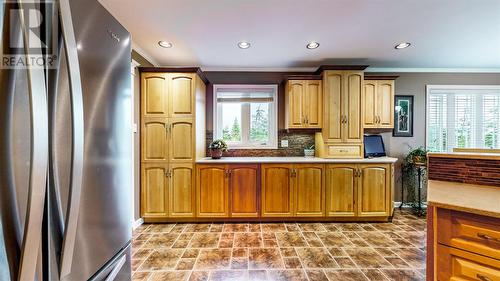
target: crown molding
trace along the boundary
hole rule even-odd
[[[134,50],[146,59],[155,66],[158,66],[159,64],[158,62],[138,45],[133,41],[132,42],[132,49]]]
[[[394,68],[372,67],[368,67],[364,72],[370,72],[405,73],[500,73],[500,68]]]
[[[318,67],[295,67],[285,68],[287,67],[279,68],[254,67],[244,68],[246,67],[201,67],[202,71],[215,72],[311,72],[311,73],[317,70]]]

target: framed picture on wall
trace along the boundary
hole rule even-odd
[[[395,102],[394,122],[393,137],[413,137],[413,120],[414,119],[413,112],[413,101],[414,97],[410,95],[395,95]]]

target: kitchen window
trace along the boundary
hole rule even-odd
[[[496,149],[500,148],[500,86],[427,86],[427,99],[426,142],[428,150],[439,152],[451,152],[455,148],[485,148]]]
[[[259,148],[264,149],[277,149],[277,85],[214,85],[214,139],[222,139],[227,142],[230,148],[253,149]]]

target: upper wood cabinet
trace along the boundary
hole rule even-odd
[[[324,190],[325,183],[324,170],[324,165],[318,164],[295,164],[293,172],[295,195],[295,216],[302,217],[321,217],[325,215]]]
[[[168,108],[168,98],[167,94],[168,90],[168,79],[166,73],[143,73],[141,82],[142,110],[142,115],[146,117],[167,117],[169,109]]]
[[[326,216],[345,217],[353,217],[357,215],[356,204],[357,168],[356,164],[330,164],[326,166]]]
[[[394,80],[365,80],[364,83],[364,120],[363,118],[364,128],[394,128]]]
[[[316,144],[317,156],[325,158],[363,158],[363,112],[362,108],[363,90],[363,71],[327,70],[323,73],[324,95],[324,114],[322,132],[316,134]]]
[[[323,97],[322,84],[322,80],[288,80],[286,85],[285,100],[285,112],[286,126],[288,129],[299,128],[321,128],[323,116],[322,115],[322,101]]]
[[[195,85],[194,78],[196,74],[190,73],[174,73],[168,75],[169,80],[170,84],[169,99],[169,113],[170,117],[190,117],[194,114],[195,92]]]
[[[360,164],[358,166],[360,171],[358,175],[359,176],[358,195],[358,216],[365,217],[371,216],[380,217],[389,215],[392,198],[391,194],[391,165],[387,164]]]
[[[291,185],[292,169],[293,168],[291,164],[266,164],[261,166],[262,179],[261,181],[262,187],[261,198],[262,202],[261,213],[261,217],[284,217],[293,216],[293,186]]]

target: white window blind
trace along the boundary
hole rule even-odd
[[[427,86],[427,100],[426,141],[427,149],[439,152],[451,152],[455,147],[460,148],[500,148],[500,86]]]

